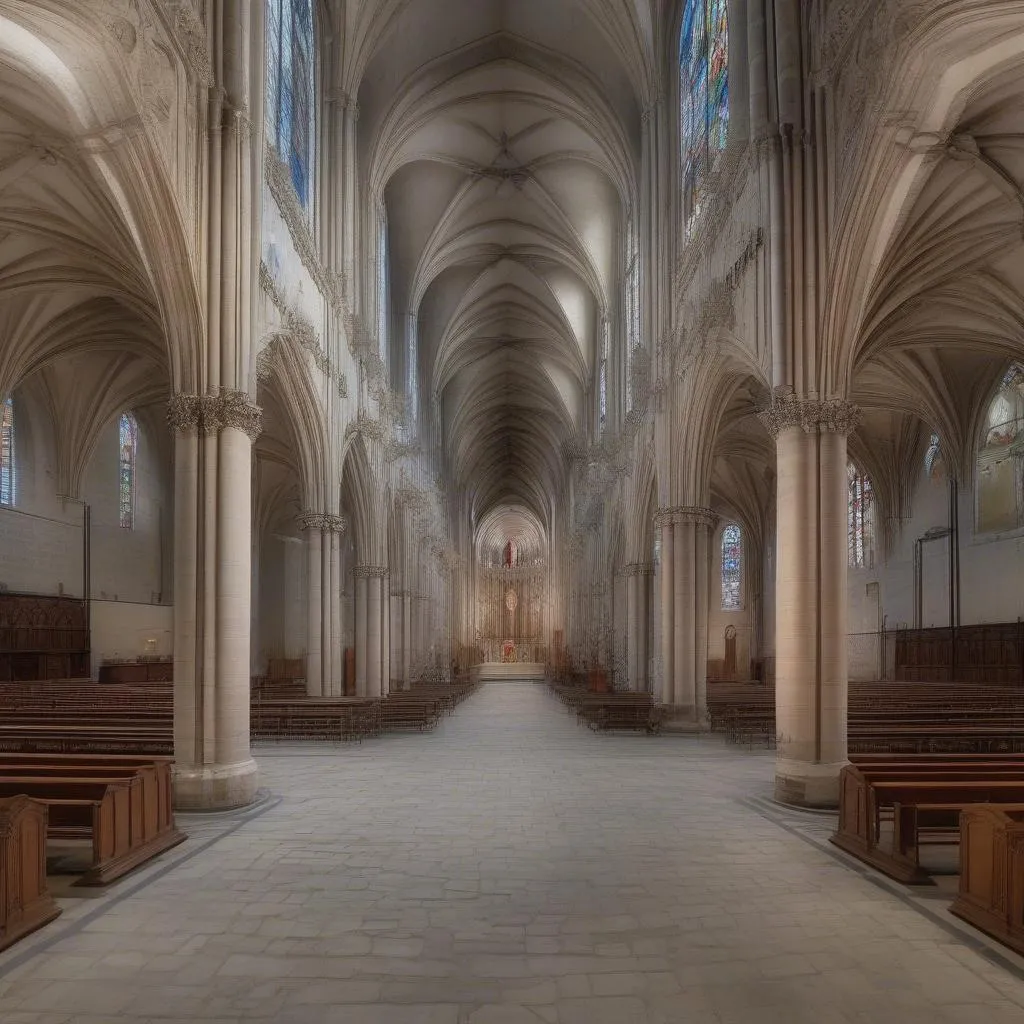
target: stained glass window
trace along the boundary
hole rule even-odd
[[[722,534],[722,562],[721,566],[722,584],[722,610],[737,610],[742,607],[741,596],[742,564],[742,535],[740,527],[734,523],[725,527]]]
[[[311,0],[267,0],[267,136],[284,162],[288,165],[295,190],[303,206],[308,206],[310,194],[310,173],[312,154],[313,99],[314,95],[313,24]]]
[[[699,211],[708,174],[726,145],[729,120],[728,27],[727,0],[686,0],[682,21],[680,45],[680,141],[684,215],[688,227]]]
[[[873,520],[872,511],[873,493],[870,478],[859,472],[853,463],[848,463],[848,537],[849,567],[854,568],[870,568],[873,557]]]
[[[929,445],[925,457],[925,468],[927,476],[932,480],[937,479],[941,471],[942,465],[941,443],[938,433],[933,433],[930,438]]]
[[[977,459],[976,485],[977,489],[977,523],[979,532],[998,532],[1024,527],[1024,364],[1012,364],[1003,377],[989,406]]]
[[[609,346],[609,325],[606,317],[602,317],[601,326],[601,351],[598,375],[598,403],[599,425],[602,430],[606,427],[608,416],[608,368]]]
[[[123,413],[119,421],[119,492],[120,526],[125,529],[132,529],[134,525],[135,498],[136,490],[136,458],[138,439],[138,426],[135,417],[130,413]]]
[[[0,505],[11,507],[15,504],[15,428],[13,398],[7,397],[0,408],[1,417],[0,422]]]

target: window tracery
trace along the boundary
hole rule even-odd
[[[1024,364],[1015,363],[1004,375],[988,408],[981,445],[977,458],[977,496],[978,528],[980,532],[995,532],[1024,526]]]
[[[129,411],[120,416],[119,425],[119,521],[122,528],[129,530],[133,529],[134,525],[136,487],[136,462],[138,438],[138,427],[136,419]]]
[[[683,12],[680,42],[680,141],[684,220],[688,229],[700,210],[707,177],[726,145],[729,121],[728,17],[726,0],[686,0]]]
[[[293,185],[303,208],[309,207],[312,159],[314,101],[314,82],[313,17],[311,0],[267,0],[267,62],[266,101],[267,137],[290,171]]]
[[[848,563],[850,568],[870,568],[873,562],[874,538],[873,495],[872,485],[869,477],[858,470],[852,462],[848,464],[848,543],[849,559]]]
[[[15,462],[15,427],[13,399],[9,395],[0,407],[0,506],[14,507],[15,502],[16,467]]]
[[[741,593],[742,571],[742,531],[737,524],[728,524],[722,532],[722,541],[721,580],[722,584],[722,610],[739,610],[742,606]]]

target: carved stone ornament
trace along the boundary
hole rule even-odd
[[[843,399],[828,399],[804,398],[791,392],[776,392],[770,405],[758,413],[758,417],[771,435],[776,438],[785,429],[797,427],[807,433],[819,432],[849,435],[861,422],[862,412],[859,407]]]
[[[655,569],[652,563],[630,563],[624,566],[623,574],[627,577],[642,576],[649,576],[654,575]]]
[[[347,517],[324,513],[319,513],[307,510],[298,515],[297,520],[300,530],[315,530],[327,533],[343,533],[348,529],[349,523]]]
[[[262,431],[262,409],[254,404],[246,393],[225,388],[219,393],[200,395],[177,393],[168,402],[167,420],[172,429],[183,432],[197,431],[206,435],[216,434],[226,427],[233,427],[246,433],[254,443]]]
[[[358,565],[353,568],[353,575],[357,578],[379,578],[383,579],[389,577],[390,573],[389,567],[383,566]]]
[[[655,515],[654,522],[657,527],[682,523],[692,523],[713,529],[717,524],[720,517],[713,510],[698,506],[674,506],[658,509]]]

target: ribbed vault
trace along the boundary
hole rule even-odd
[[[524,508],[547,531],[553,504],[565,489],[564,442],[582,430],[593,411],[595,369],[606,321],[617,314],[621,291],[623,234],[636,209],[639,115],[651,47],[646,3],[618,0],[556,3],[468,0],[446,3],[442,19],[431,0],[414,0],[395,11],[393,31],[381,32],[359,88],[360,131],[369,154],[369,189],[377,204],[375,229],[386,216],[389,346],[392,352],[392,379],[418,382],[421,409],[437,409],[443,450],[452,485],[465,496],[474,533],[492,509]]]

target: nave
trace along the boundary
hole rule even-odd
[[[1010,953],[993,953],[981,940],[851,867],[814,838],[832,818],[770,808],[770,755],[724,746],[717,736],[644,740],[582,729],[542,685],[498,682],[483,687],[432,733],[387,737],[334,749],[269,744],[257,747],[265,788],[258,809],[226,815],[178,815],[193,840],[97,899],[81,899],[54,923],[0,956],[0,1000],[5,1024],[270,1020],[291,1024],[764,1024],[1016,1024],[1024,1014],[1024,971]]]

